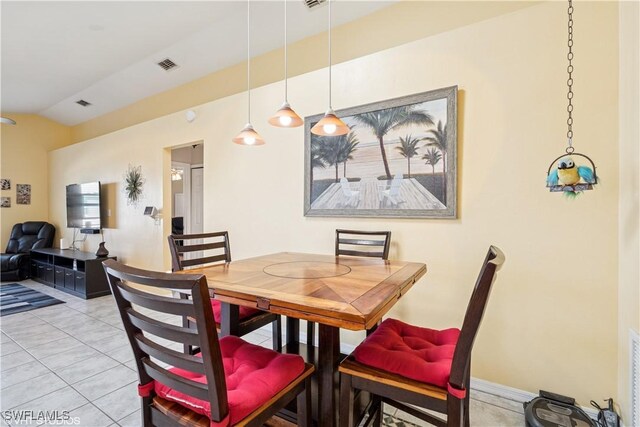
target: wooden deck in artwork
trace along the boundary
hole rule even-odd
[[[383,191],[389,188],[391,181],[383,181],[372,178],[366,178],[358,182],[349,182],[352,191],[359,191],[358,195],[354,197],[346,197],[339,183],[334,183],[323,192],[310,206],[314,209],[446,209],[445,205],[440,201],[414,178],[403,179],[400,187],[399,194],[395,197],[399,204],[395,205],[383,196]]]

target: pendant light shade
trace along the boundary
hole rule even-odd
[[[13,119],[2,117],[0,117],[0,123],[11,125],[16,125],[16,121],[13,120]]]
[[[310,129],[311,133],[321,136],[338,136],[347,134],[350,130],[348,126],[336,115],[332,108],[331,98],[332,84],[332,68],[331,19],[331,5],[332,1],[328,0],[328,37],[329,65],[328,69],[329,75],[329,107],[323,118],[315,125]]]
[[[303,121],[301,117],[290,107],[289,103],[285,101],[280,108],[268,121],[272,125],[278,127],[297,127],[302,125]]]
[[[302,125],[303,121],[300,117],[290,106],[288,102],[288,71],[287,67],[288,63],[287,48],[287,0],[284,0],[284,47],[285,73],[284,77],[285,93],[285,98],[284,102],[280,108],[268,121],[271,125],[278,127],[298,127]]]
[[[264,140],[254,129],[251,123],[247,123],[240,133],[234,138],[232,140],[234,143],[242,145],[261,145],[266,144]]]
[[[253,146],[266,144],[265,143],[264,139],[256,132],[251,123],[251,97],[250,74],[250,0],[247,0],[247,87],[248,101],[247,99],[248,107],[248,119],[247,123],[238,135],[231,140],[236,144]]]
[[[311,133],[321,136],[337,136],[344,135],[349,133],[350,129],[343,121],[336,116],[333,110],[329,109],[325,114],[323,118],[311,128]]]

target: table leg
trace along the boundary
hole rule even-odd
[[[299,323],[300,323],[299,319],[294,318],[290,317],[286,317],[286,341],[285,345],[289,346],[293,346],[299,343]]]
[[[318,366],[319,392],[320,407],[319,410],[319,426],[326,427],[337,426],[337,418],[336,397],[338,386],[338,367],[340,355],[340,341],[339,328],[322,324],[319,324],[319,355]]]
[[[237,336],[239,335],[239,306],[237,305],[224,302],[221,302],[221,328],[220,337],[232,335]]]

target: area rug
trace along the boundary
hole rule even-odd
[[[64,301],[59,300],[43,293],[33,290],[16,283],[9,284],[0,286],[0,317],[8,315],[32,310],[48,306],[64,303]]]

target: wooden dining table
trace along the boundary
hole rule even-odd
[[[184,271],[189,274],[200,273],[205,275],[209,286],[222,304],[221,335],[237,335],[238,306],[247,306],[286,316],[286,341],[282,352],[299,353],[317,365],[318,405],[313,413],[319,426],[337,426],[337,414],[338,366],[341,360],[340,349],[340,329],[357,330],[368,330],[376,326],[382,318],[426,271],[426,264],[374,258],[283,252]],[[317,348],[310,348],[299,342],[299,319],[319,323],[319,339]]]

